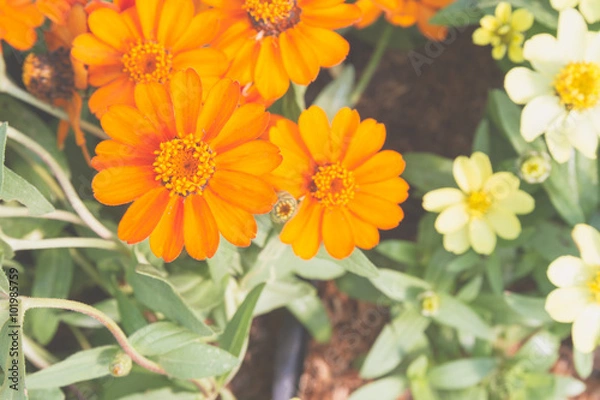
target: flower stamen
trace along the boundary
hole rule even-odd
[[[168,81],[171,75],[173,60],[173,55],[159,43],[148,41],[149,42],[138,41],[122,56],[123,72],[128,73],[131,80],[137,83],[147,83],[151,82],[164,83]]]
[[[247,13],[255,29],[263,36],[277,36],[284,31],[293,27],[300,21],[300,16],[301,10],[297,5],[295,0],[246,0],[242,7]]]
[[[481,191],[477,191],[470,194],[467,199],[467,208],[469,213],[473,216],[480,217],[484,215],[488,210],[492,203],[491,197],[485,192]]]
[[[559,72],[554,81],[554,88],[560,99],[561,104],[568,110],[585,110],[593,107],[597,105],[600,98],[600,65],[592,62],[571,62]]]
[[[319,166],[316,173],[312,176],[312,180],[309,188],[310,194],[323,205],[328,208],[345,205],[354,198],[355,193],[358,188],[353,173],[344,167],[338,162],[334,164]]]
[[[593,279],[588,282],[587,285],[591,293],[593,300],[597,302],[598,303],[600,303],[600,272],[598,272]]]

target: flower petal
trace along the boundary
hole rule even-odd
[[[521,225],[519,219],[512,213],[501,208],[492,206],[488,211],[488,212],[485,216],[486,220],[498,236],[507,240],[512,240],[517,238],[521,232]]]
[[[233,148],[251,140],[256,139],[263,134],[267,128],[269,121],[269,113],[266,113],[263,105],[253,103],[249,103],[242,106],[234,111],[230,118],[225,124],[218,135],[210,142],[211,147],[218,153]]]
[[[579,8],[581,13],[590,24],[600,21],[600,2],[593,0],[581,0],[579,4]]]
[[[524,58],[528,60],[536,70],[543,74],[548,79],[552,81],[559,71],[568,62],[564,60],[560,51],[557,39],[552,35],[544,33],[536,35],[524,43],[523,52]]]
[[[302,112],[299,118],[298,123],[300,134],[313,159],[318,163],[323,163],[329,161],[327,152],[328,148],[328,141],[331,134],[331,127],[326,113],[319,107],[314,105]]]
[[[565,288],[558,288],[549,293],[546,299],[545,308],[548,313],[555,320],[559,322],[568,323],[573,322],[582,312],[590,302],[590,292],[584,288],[576,287],[567,287]]]
[[[530,70],[529,68],[521,67],[517,67],[510,70],[505,77],[504,86],[510,99],[517,104],[525,104],[537,97],[543,95],[552,94],[552,81],[547,77],[538,72]]]
[[[191,1],[171,0],[165,0],[159,16],[158,23],[157,36],[158,42],[164,44],[166,48],[171,48],[181,36],[185,33],[189,26],[195,13],[194,6]]]
[[[94,178],[92,182],[92,188],[96,199],[100,202],[107,205],[119,205],[128,203],[138,198],[148,191],[160,186],[160,183],[155,180],[156,174],[151,166],[125,166],[121,167],[109,168],[98,173]]]
[[[118,228],[118,237],[122,240],[130,244],[137,243],[148,237],[155,228],[167,207],[170,198],[169,193],[164,187],[160,186],[147,192],[131,204],[120,221]]]
[[[322,225],[324,209],[315,201],[304,199],[297,214],[289,221],[286,224],[282,230],[280,236],[281,241],[292,245],[293,252],[302,259],[309,259],[315,256],[319,248],[322,238]]]
[[[404,171],[405,167],[405,162],[400,153],[392,150],[383,150],[370,158],[354,170],[354,176],[359,185],[378,182],[396,177]]]
[[[134,106],[135,104],[133,92],[135,84],[126,77],[122,75],[121,77],[97,89],[91,96],[88,103],[90,110],[99,118],[107,111],[110,106],[117,104]]]
[[[88,18],[88,23],[90,31],[101,41],[121,53],[125,53],[130,42],[134,41],[138,38],[135,32],[131,32],[129,27],[119,13],[109,8],[101,8],[91,13]]]
[[[336,113],[331,122],[331,134],[328,141],[327,148],[328,157],[332,162],[341,160],[353,141],[360,140],[357,136],[360,125],[360,117],[357,111],[344,106]],[[383,144],[373,151],[368,150],[377,145],[380,138],[377,132],[370,132],[370,141],[366,148],[363,149],[364,160],[377,152]],[[385,140],[385,132],[383,140]]]
[[[573,147],[579,151],[586,157],[592,159],[596,159],[597,157],[598,142],[599,140],[597,131],[592,122],[591,118],[583,118],[580,122],[574,125],[570,131],[566,135],[566,136]]]
[[[461,190],[454,188],[444,188],[431,191],[423,195],[423,208],[428,211],[433,212],[440,212],[448,207],[465,201],[465,195]]]
[[[331,256],[337,259],[341,259],[350,255],[354,249],[354,240],[348,216],[341,208],[337,207],[330,209],[326,209],[323,214],[323,228],[322,226],[323,240],[324,244],[327,251]]]
[[[565,113],[565,109],[560,103],[558,97],[551,95],[546,95],[533,98],[524,108],[521,117],[520,129],[523,137],[527,142],[531,142],[552,127]]]
[[[348,145],[342,163],[347,169],[354,169],[378,152],[383,146],[386,136],[386,130],[384,125],[372,119],[366,119],[359,124]]]
[[[408,191],[409,187],[406,181],[398,176],[384,181],[367,184],[362,184],[359,188],[360,191],[373,195],[394,203],[403,203],[408,197]]]
[[[253,140],[231,149],[224,152],[218,153],[215,159],[217,170],[231,170],[244,172],[253,175],[262,175],[272,171],[280,164],[282,158],[277,147],[271,143],[263,140]]]
[[[557,39],[559,48],[564,59],[569,62],[583,59],[585,54],[585,47],[587,31],[587,24],[580,13],[573,9],[567,9],[559,13],[557,33]]]
[[[451,206],[442,211],[436,219],[435,224],[435,228],[439,233],[444,234],[455,232],[465,226],[470,221],[470,216],[466,208],[466,204],[460,203]]]
[[[263,180],[254,176],[242,172],[221,170],[217,170],[209,181],[208,186],[211,190],[224,200],[233,205],[254,214],[261,214],[269,212],[277,200],[277,196],[272,187]]]
[[[184,242],[183,226],[184,218],[183,198],[179,196],[171,196],[168,204],[160,220],[150,235],[150,247],[153,253],[158,257],[163,258],[165,262],[170,262],[176,259],[180,254],[183,248]]]
[[[202,78],[209,77],[220,77],[224,74],[228,67],[229,63],[224,53],[217,49],[204,47],[205,48],[198,48],[179,53],[174,57],[172,66],[174,70],[184,70],[188,68],[193,68]]]
[[[194,49],[209,43],[214,39],[218,32],[219,24],[219,20],[215,18],[211,13],[201,12],[193,18],[182,35],[178,37],[178,38],[172,49],[174,53],[179,53]]]
[[[600,265],[600,233],[594,228],[589,225],[583,224],[577,224],[572,231],[572,236],[580,252],[581,257],[586,264],[598,266]]]
[[[350,211],[363,220],[374,225],[380,229],[387,230],[397,227],[400,222],[404,217],[404,211],[396,204],[365,193],[356,192],[355,197],[349,202],[347,206]]]
[[[302,33],[294,28],[290,28],[283,32],[279,35],[279,43],[283,64],[287,74],[293,82],[302,85],[307,85],[316,79],[320,69],[318,59],[311,46],[308,40],[304,37]]]
[[[379,242],[380,237],[379,232],[375,226],[364,221],[352,213],[345,209],[342,210],[346,213],[348,222],[349,222],[354,240],[356,246],[366,250],[374,248]]]
[[[600,337],[600,304],[589,304],[576,318],[573,324],[572,330],[573,346],[579,351],[583,353],[591,353],[597,346],[598,340]]]
[[[164,0],[135,0],[137,12],[139,16],[139,20],[141,25],[143,34],[145,39],[156,39],[156,32],[161,11]]]
[[[455,254],[463,254],[470,248],[471,244],[469,238],[467,225],[461,229],[443,236],[443,245],[446,250]]]
[[[319,65],[325,67],[332,67],[339,64],[345,59],[349,52],[350,46],[347,40],[342,36],[336,32],[331,30],[308,25],[300,22],[295,28],[301,31],[308,41],[308,43],[312,48],[318,60]]]
[[[187,196],[184,202],[184,220],[183,222],[185,247],[189,255],[194,258],[200,260],[212,257],[215,253],[219,245],[220,237],[216,222],[212,213],[203,197],[198,195]]]
[[[558,257],[550,264],[547,271],[547,275],[549,279],[555,286],[559,287],[585,286],[587,282],[595,276],[599,270],[598,268],[586,265],[582,259],[569,255]]]
[[[122,54],[115,48],[101,41],[94,35],[88,33],[77,36],[73,42],[73,48],[71,53],[74,58],[88,65],[120,65]]]
[[[475,218],[470,221],[468,228],[469,228],[469,239],[475,252],[486,255],[491,254],[495,248],[496,244],[496,236],[488,223],[483,219]]]
[[[510,193],[505,197],[496,201],[496,205],[513,213],[518,214],[527,214],[534,210],[535,202],[532,196],[522,190],[518,190]]]
[[[197,118],[202,107],[202,87],[200,79],[198,75],[195,71],[190,69],[175,73],[169,83],[169,92],[173,107],[176,130],[179,135],[185,135],[196,132],[196,126]]]
[[[156,133],[155,128],[138,109],[125,105],[115,105],[105,114],[101,117],[101,124],[104,131],[113,139],[124,144],[134,147],[146,153],[152,153],[158,146],[160,138]]]
[[[483,182],[481,178],[481,175],[475,163],[469,158],[465,156],[458,156],[453,163],[453,175],[456,182],[459,187],[463,192],[468,193],[480,190]]]
[[[254,80],[257,88],[261,95],[266,99],[277,99],[285,94],[289,86],[289,77],[284,68],[281,54],[278,46],[274,38],[270,36],[263,38],[260,42],[260,47],[254,71]]]
[[[246,247],[251,244],[251,240],[256,236],[257,228],[256,222],[251,214],[240,208],[229,203],[212,191],[209,186],[204,190],[203,195],[214,217],[219,230],[225,239],[236,246],[242,247]]]
[[[197,133],[205,142],[209,142],[219,134],[239,104],[240,90],[239,84],[228,79],[223,79],[210,89],[201,112],[198,117],[197,122]]]

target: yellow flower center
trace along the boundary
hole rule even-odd
[[[123,71],[129,74],[130,78],[137,83],[147,83],[151,82],[164,83],[168,81],[172,72],[173,55],[159,43],[138,41],[122,57]]]
[[[485,214],[488,210],[492,203],[491,197],[486,192],[480,191],[470,193],[467,199],[467,206],[469,213],[473,216],[479,217]]]
[[[244,4],[242,7],[248,14],[251,21],[255,29],[260,33],[267,36],[277,36],[284,31],[296,25],[300,20],[300,9],[297,5],[295,0],[245,0]]]
[[[590,62],[573,62],[564,67],[555,78],[554,85],[555,90],[561,102],[567,110],[584,110],[596,106],[600,98],[600,65]]]
[[[201,194],[204,188],[214,173],[215,169],[215,154],[206,143],[197,140],[194,134],[190,134],[182,138],[176,138],[160,144],[160,149],[155,152],[156,157],[153,166],[156,173],[156,179],[162,182],[165,187],[169,190],[171,195],[187,196],[191,194]]]
[[[317,199],[322,204],[329,208],[336,206],[343,206],[353,199],[358,186],[357,187],[353,173],[342,166],[339,162],[329,165],[319,166],[316,173],[312,176],[312,180],[309,189],[313,197]]]
[[[590,291],[594,301],[600,303],[600,272],[598,272],[594,278],[587,283],[587,285]]]
[[[530,184],[543,182],[549,175],[551,171],[551,165],[548,158],[540,154],[532,154],[525,158],[522,162],[520,166],[520,174],[523,179]]]

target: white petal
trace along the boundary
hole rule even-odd
[[[600,2],[597,0],[581,0],[579,8],[581,12],[587,21],[588,23],[592,23],[600,21]]]
[[[484,153],[480,152],[474,152],[471,157],[472,162],[475,164],[476,168],[479,172],[479,175],[482,182],[484,182],[493,174],[491,162],[488,155]]]
[[[584,19],[580,13],[573,9],[567,9],[560,12],[559,16],[557,32],[557,37],[559,48],[563,56],[566,61],[578,61],[583,59],[585,55],[585,47],[587,32],[587,25]]]
[[[595,275],[600,269],[586,265],[582,259],[569,255],[558,257],[550,264],[547,271],[547,275],[550,281],[557,287],[562,287],[585,286],[588,281],[595,276]]]
[[[594,303],[588,305],[581,314],[578,315],[573,324],[572,331],[573,344],[576,349],[583,353],[591,353],[596,348],[598,340],[600,336],[600,304]]]
[[[503,209],[493,206],[485,216],[488,222],[497,235],[503,239],[512,240],[517,238],[521,232],[521,225],[519,220],[515,215],[515,214]]]
[[[488,255],[492,253],[496,245],[496,236],[487,221],[481,218],[473,218],[469,224],[469,239],[474,250],[478,253]]]
[[[589,32],[587,36],[586,42],[585,61],[600,63],[600,32]],[[600,2],[597,3],[600,5]]]
[[[565,9],[568,8],[572,8],[578,5],[579,0],[550,0],[550,2],[553,8],[560,11]]]
[[[518,104],[525,104],[536,97],[552,93],[552,81],[547,77],[540,73],[524,67],[515,67],[509,71],[506,75],[504,83],[505,90],[512,101]]]
[[[568,129],[567,120],[566,115],[556,120],[558,121],[552,125],[548,130],[546,134],[546,142],[549,152],[553,159],[559,163],[564,163],[568,161],[573,154],[573,148],[568,139],[565,133]]]
[[[464,201],[465,197],[464,193],[458,189],[454,188],[442,188],[426,193],[423,197],[423,208],[428,211],[433,212],[440,212],[446,208],[460,202]]]
[[[600,233],[594,228],[586,224],[577,224],[572,231],[572,237],[580,252],[581,257],[585,263],[589,265],[600,266]]]
[[[444,235],[443,240],[443,245],[446,250],[455,254],[462,254],[466,252],[469,248],[470,244],[467,227],[466,226],[461,229],[455,232]]]
[[[524,58],[530,61],[535,70],[540,72],[552,81],[556,75],[567,63],[561,56],[557,40],[555,37],[549,34],[537,34],[524,43]]]
[[[443,211],[440,214],[436,219],[435,224],[435,228],[439,233],[444,234],[451,233],[456,231],[460,229],[466,225],[469,219],[469,215],[466,209],[466,204],[457,204],[447,208]]]
[[[600,105],[597,106],[589,110],[588,115],[591,119],[594,126],[596,130],[600,135]]]
[[[560,103],[558,97],[551,95],[536,97],[527,104],[522,111],[520,127],[522,135],[526,141],[530,142],[534,140],[548,129],[552,125],[556,123],[557,118],[565,115],[565,110]]]
[[[573,322],[585,309],[590,302],[590,295],[589,291],[581,287],[571,287],[567,288],[558,288],[549,293],[546,299],[545,306],[546,310],[555,321],[566,323]]]
[[[587,118],[584,118],[567,133],[567,137],[572,146],[578,150],[589,159],[597,159],[598,134],[592,122],[591,117]]]
[[[518,190],[511,193],[503,199],[497,201],[496,206],[503,208],[516,214],[527,214],[534,210],[535,202],[532,196],[522,190]]]
[[[479,190],[482,182],[480,173],[475,163],[469,158],[465,156],[459,156],[454,160],[453,167],[453,175],[458,186],[463,192],[468,193]]]

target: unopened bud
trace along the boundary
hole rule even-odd
[[[112,359],[109,365],[109,370],[112,376],[117,377],[121,377],[125,376],[129,374],[132,368],[132,360],[130,356],[120,350]]]

